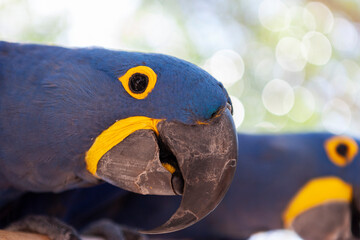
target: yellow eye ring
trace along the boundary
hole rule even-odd
[[[331,138],[327,140],[326,139],[324,146],[329,159],[336,165],[340,167],[343,167],[351,163],[358,152],[358,145],[355,140],[349,137],[343,136],[335,136]]]
[[[138,66],[130,69],[122,76],[117,79],[122,83],[122,84],[127,93],[133,97],[137,99],[142,99],[146,98],[151,91],[152,91],[155,86],[157,79],[157,75],[150,67],[144,66]]]

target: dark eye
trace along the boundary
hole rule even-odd
[[[132,92],[138,94],[145,92],[149,82],[148,76],[144,74],[138,73],[136,73],[132,75],[129,80],[129,87]]]
[[[340,156],[347,157],[349,148],[347,147],[349,146],[343,143],[339,143],[336,147],[336,151]]]

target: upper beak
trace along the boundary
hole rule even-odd
[[[160,121],[157,126],[160,135],[156,136],[151,130],[139,130],[130,135],[104,155],[98,162],[97,175],[107,181],[128,190],[144,194],[160,194],[165,195],[182,194],[182,202],[177,210],[168,221],[161,226],[152,230],[142,231],[144,233],[166,233],[182,229],[195,223],[215,209],[222,199],[230,186],[236,168],[237,156],[237,135],[230,111],[226,108],[221,115],[214,118],[206,124],[188,125],[176,122]]]

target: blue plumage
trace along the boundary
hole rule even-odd
[[[0,204],[3,208],[0,218],[1,225],[29,213],[40,213],[57,216],[79,228],[100,217],[110,217],[122,223],[145,227],[153,227],[170,214],[169,209],[175,210],[179,199],[151,197],[144,198],[136,196],[106,184],[88,189],[74,190],[57,195],[49,194],[29,194],[19,199],[20,194],[25,191],[41,192],[46,191],[56,192],[96,184],[99,180],[87,171],[84,159],[85,154],[99,134],[118,120],[136,116],[142,116],[170,121],[164,128],[173,131],[172,124],[181,129],[201,128],[198,123],[212,119],[216,124],[216,115],[221,109],[225,109],[230,100],[222,85],[203,70],[185,61],[165,55],[115,51],[96,48],[80,49],[69,49],[51,46],[27,45],[0,42],[0,163],[2,167],[0,174]],[[283,227],[282,215],[291,200],[307,182],[316,178],[334,176],[354,186],[359,186],[360,180],[357,170],[359,156],[342,167],[335,165],[326,152],[324,143],[334,135],[323,133],[317,134],[259,135],[238,135],[238,165],[235,179],[223,203],[203,222],[177,234],[178,236],[227,237],[245,237],[255,232]],[[118,79],[131,68],[140,65],[149,67],[158,74],[155,89],[144,99],[135,99],[128,94]],[[194,132],[172,146],[173,137],[163,136],[180,158],[189,147],[176,149],[198,135]],[[190,190],[192,183],[187,177],[195,181],[198,176],[192,166],[198,166],[195,161],[194,165],[184,166],[191,174],[183,174]],[[197,144],[206,150],[203,155],[196,148],[190,155],[194,159],[206,156],[207,146],[198,141],[190,146]],[[214,166],[220,155],[226,165],[234,152],[215,156]],[[237,141],[225,134],[231,141],[224,143],[217,138],[217,148]],[[173,154],[160,149],[162,155],[171,158]],[[165,159],[167,164],[174,164],[175,159]],[[228,172],[226,185],[233,176]],[[205,157],[201,164],[209,162]],[[234,167],[234,163],[222,168]],[[198,199],[192,195],[187,199]],[[200,218],[207,214],[202,212]],[[222,185],[216,185],[220,190]]]
[[[188,237],[198,239],[235,239],[244,238],[256,232],[284,228],[282,216],[289,202],[306,183],[315,178],[333,176],[337,177],[356,187],[359,181],[357,172],[360,158],[357,154],[352,162],[342,168],[333,164],[326,153],[324,142],[335,136],[328,133],[306,133],[302,134],[264,135],[254,135],[238,134],[239,145],[237,170],[232,184],[226,196],[214,212],[200,222],[184,230],[163,237]],[[21,215],[34,207],[28,203],[34,198],[44,206],[48,204],[49,208],[45,212],[51,212],[60,216],[65,220],[79,228],[83,227],[86,220],[93,220],[104,217],[111,218],[122,224],[130,225],[136,227],[152,227],[158,224],[171,215],[179,203],[180,198],[154,196],[150,198],[125,192],[105,184],[94,188],[71,191],[57,196],[49,194],[43,195],[28,195],[19,207]],[[59,210],[55,211],[51,206],[54,201],[68,211]],[[91,210],[83,206],[84,202],[91,206]],[[324,222],[320,215],[317,221]],[[359,201],[355,195],[353,201]],[[312,227],[315,231],[317,227]],[[336,215],[332,216],[337,219]]]

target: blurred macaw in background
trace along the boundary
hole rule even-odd
[[[156,236],[156,238],[184,239],[245,239],[254,233],[276,229],[291,228],[306,240],[355,239],[359,238],[360,180],[358,170],[360,159],[358,152],[359,140],[346,136],[339,136],[328,133],[303,133],[299,134],[257,135],[238,134],[238,163],[234,180],[224,199],[214,211],[204,219],[191,227],[174,233]],[[143,196],[127,192],[107,184],[91,188],[68,191],[59,195],[51,194],[28,194],[14,203],[8,210],[15,219],[29,213],[36,214],[51,214],[60,218],[79,229],[83,228],[87,222],[105,218],[122,225],[138,228],[151,228],[163,222],[175,211],[181,200],[179,197],[153,196]]]
[[[237,144],[236,131],[231,117],[232,107],[228,94],[221,84],[206,72],[194,65],[179,59],[165,55],[115,51],[97,48],[66,49],[61,47],[0,42],[0,205],[3,209],[1,214],[6,216],[0,221],[3,226],[10,217],[9,207],[26,192],[61,192],[66,190],[94,185],[104,181],[126,190],[143,194],[168,195],[182,195],[182,203],[174,215],[161,226],[146,232],[151,233],[163,233],[182,229],[200,220],[216,207],[226,193],[231,182],[236,168]],[[78,239],[77,233],[70,227],[57,220],[46,217],[33,216],[11,225],[10,229],[15,230],[35,232],[47,235],[52,239]],[[87,205],[89,199],[81,204]],[[89,212],[95,206],[89,206]]]

